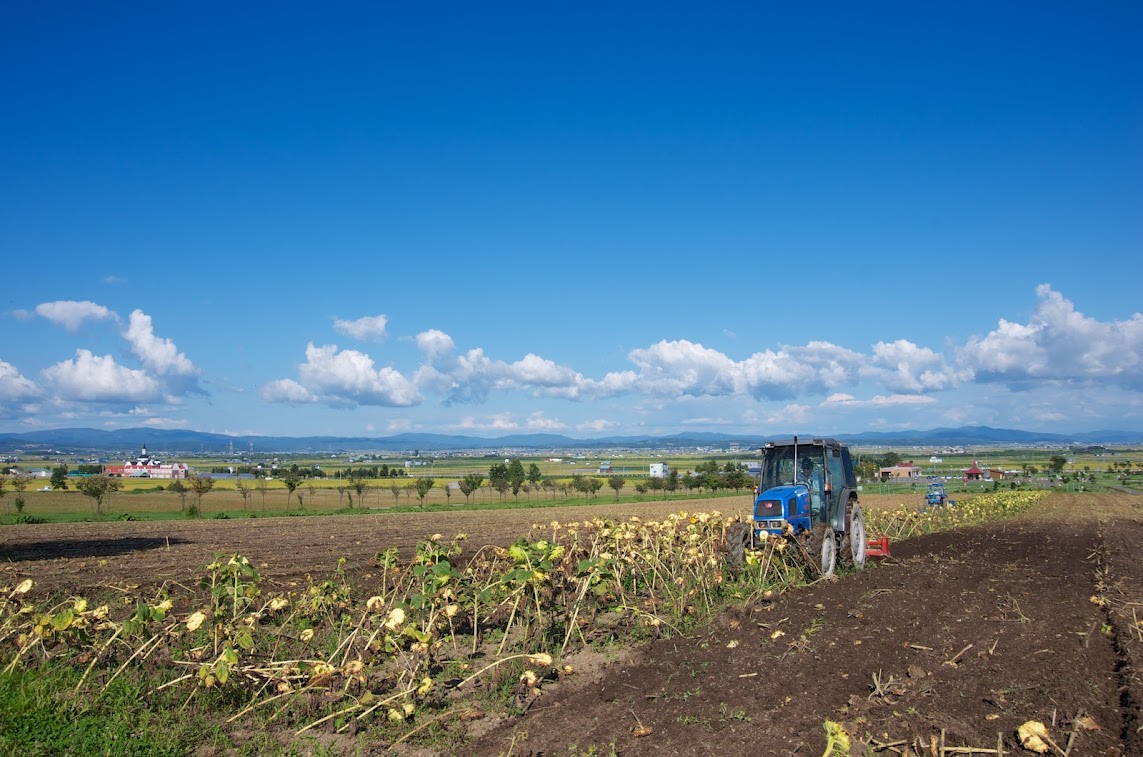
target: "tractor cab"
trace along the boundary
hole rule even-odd
[[[948,505],[956,505],[955,501],[951,500],[948,496],[943,483],[934,481],[929,483],[927,490],[925,504],[930,507],[942,507]]]
[[[761,539],[769,535],[780,535],[789,527],[795,535],[810,530],[819,523],[829,523],[836,532],[845,533],[846,504],[856,489],[849,449],[835,439],[814,439],[801,442],[796,438],[788,442],[768,443],[762,448],[762,460],[757,494],[753,513],[755,537]]]

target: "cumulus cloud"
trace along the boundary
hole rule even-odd
[[[133,403],[157,401],[162,399],[162,388],[159,382],[142,371],[128,368],[117,364],[112,356],[98,356],[85,349],[78,349],[74,360],[62,361],[43,370],[41,375],[59,399],[69,401],[112,403]]]
[[[415,372],[413,380],[417,386],[443,394],[445,405],[484,402],[492,391],[526,391],[535,395],[577,399],[588,382],[572,369],[531,353],[512,363],[491,359],[479,348],[469,350],[463,354],[457,354],[455,343],[447,334],[437,330],[430,330],[416,335],[416,342],[424,357],[424,364]]]
[[[1125,321],[1100,322],[1077,311],[1072,303],[1045,283],[1036,289],[1039,301],[1026,325],[1001,319],[996,329],[984,337],[971,339],[957,354],[958,361],[980,382],[998,381],[1013,384],[1043,381],[1099,381],[1115,383],[1134,390],[1143,389],[1143,315],[1137,313]]]
[[[457,429],[488,431],[504,431],[517,430],[519,426],[510,413],[500,413],[481,420],[473,416],[463,416],[456,425]]]
[[[632,350],[628,356],[638,369],[637,388],[644,393],[672,396],[688,395],[695,396],[721,396],[735,393],[741,374],[735,362],[720,352],[686,340],[668,341],[664,340],[648,348]]]
[[[954,388],[959,381],[971,376],[967,371],[958,371],[947,364],[943,356],[926,347],[921,347],[904,339],[891,342],[877,342],[873,349],[873,363],[879,370],[875,373],[884,387],[892,391],[918,393]]]
[[[787,426],[797,426],[806,424],[810,420],[812,408],[808,405],[796,403],[792,403],[784,406],[781,410],[766,417],[763,421],[768,424],[784,424]]]
[[[866,359],[861,354],[823,341],[815,341],[803,346],[784,346],[777,351],[769,350],[756,353],[741,361],[736,361],[723,353],[686,340],[663,341],[647,348],[633,350],[628,356],[638,370],[608,373],[600,382],[581,381],[582,390],[595,396],[612,396],[632,391],[651,396],[672,397],[716,397],[749,395],[758,400],[789,399],[803,394],[821,392],[855,382],[859,377]]]
[[[151,317],[137,309],[130,314],[128,326],[123,335],[130,345],[132,353],[138,357],[145,367],[159,375],[186,376],[197,376],[199,371],[185,354],[181,353],[170,339],[156,337],[154,333]]]
[[[334,319],[334,328],[339,332],[362,341],[376,341],[385,337],[388,320],[386,314],[359,318],[355,320]]]
[[[551,418],[547,418],[543,412],[533,412],[527,419],[525,425],[529,430],[540,431],[554,431],[563,429],[566,425],[557,419]]]
[[[871,398],[862,400],[845,393],[835,393],[826,398],[821,404],[824,407],[834,406],[853,407],[882,407],[908,405],[921,405],[935,403],[935,399],[930,396],[909,394],[905,395],[900,394],[888,396],[877,395]]]
[[[141,422],[142,427],[162,429],[182,429],[191,427],[189,423],[186,419],[177,419],[157,417],[151,417]]]
[[[297,382],[291,379],[278,379],[270,382],[260,388],[260,395],[262,399],[269,402],[295,405],[300,404],[309,404],[318,402],[319,398],[314,394]]]
[[[754,355],[744,361],[742,368],[748,393],[757,400],[772,400],[791,399],[801,395],[826,391],[857,382],[866,358],[859,353],[824,341],[811,341],[805,346],[785,346],[776,352],[768,350]]]
[[[372,405],[402,407],[418,404],[421,400],[416,386],[399,372],[389,367],[375,369],[373,360],[367,354],[354,350],[339,350],[336,345],[316,346],[311,343],[306,348],[306,362],[298,367],[299,380],[283,379],[270,382],[261,389],[261,396],[268,401],[296,404],[318,402],[334,406]]]
[[[103,306],[90,301],[74,301],[69,300],[42,303],[35,308],[36,314],[70,331],[76,331],[87,320],[118,320],[118,316],[111,310]]]
[[[0,401],[8,403],[20,403],[35,399],[41,395],[41,391],[34,382],[23,376],[16,367],[0,359]]]

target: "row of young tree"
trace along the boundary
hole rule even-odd
[[[526,467],[516,458],[506,463],[492,464],[487,475],[471,473],[458,480],[455,485],[467,502],[487,484],[490,490],[498,492],[502,500],[509,494],[518,499],[520,493],[548,492],[554,500],[559,492],[566,498],[576,492],[593,499],[605,485],[613,490],[617,499],[630,480],[616,474],[605,479],[579,474],[566,478],[544,476],[535,462]],[[676,470],[664,477],[648,477],[633,486],[637,494],[701,490],[743,489],[752,483],[743,465],[728,463],[721,467],[711,459],[683,477]],[[346,500],[350,508],[364,503],[367,492],[381,488],[370,483],[380,477],[404,476],[404,470],[381,467],[349,469],[337,489],[339,505]],[[109,509],[112,495],[122,490],[123,478],[85,472],[74,483],[76,489],[91,500],[93,514],[102,515]],[[214,488],[215,479],[205,474],[194,474],[184,479],[174,479],[165,488],[180,497],[180,509],[191,517],[201,515],[203,498]],[[310,470],[294,465],[277,478],[286,490],[286,508],[290,508],[295,497],[300,508],[317,496],[317,487],[304,483]],[[262,510],[266,509],[266,498],[271,486],[266,477],[257,477],[251,481],[235,478],[235,487],[246,510],[255,494],[260,495]],[[422,507],[437,481],[431,477],[416,477],[411,485],[392,485],[388,487],[396,502],[403,493],[407,497],[415,493]],[[15,504],[18,512],[23,510],[23,494],[31,477],[19,474],[10,480],[17,493]],[[53,489],[69,489],[68,468],[61,465],[52,471],[51,485]],[[451,499],[454,488],[447,483],[443,486],[446,499]],[[6,479],[0,478],[0,501],[4,498]]]
[[[258,478],[291,474],[303,479],[310,478],[322,479],[331,477],[376,479],[393,478],[408,476],[404,468],[395,467],[391,468],[387,465],[355,468],[351,467],[333,472],[328,472],[316,465],[305,467],[294,464],[286,468],[269,468],[245,465],[236,467],[211,467],[211,474],[230,474],[247,475]]]

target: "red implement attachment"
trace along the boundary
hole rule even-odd
[[[883,536],[879,539],[867,541],[866,552],[866,557],[891,557],[889,546],[889,541],[887,536]]]

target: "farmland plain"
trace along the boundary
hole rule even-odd
[[[527,706],[506,712],[487,711],[457,732],[422,743],[417,754],[720,753],[750,750],[760,754],[822,753],[828,743],[827,720],[875,754],[929,753],[941,744],[1010,753],[1019,747],[1018,727],[1029,721],[1039,721],[1068,754],[1143,754],[1139,667],[1143,654],[1143,630],[1139,618],[1143,571],[1135,554],[1143,537],[1143,501],[1134,494],[1059,492],[1015,518],[911,538],[892,545],[892,556],[867,570],[766,597],[757,595],[684,632],[584,649],[562,661],[577,672],[540,685]],[[49,603],[68,596],[145,595],[195,583],[218,557],[241,553],[260,574],[263,591],[301,594],[335,573],[351,585],[376,585],[380,553],[390,548],[409,560],[418,542],[467,535],[464,556],[486,545],[508,546],[522,534],[542,539],[553,527],[597,518],[652,521],[684,510],[743,515],[751,498],[743,494],[716,499],[620,502],[535,509],[484,509],[417,512],[367,511],[327,516],[25,524],[0,529],[0,586],[16,587],[31,578],[27,601]],[[300,746],[288,727],[277,731],[285,751],[314,749],[334,754],[382,752],[391,746],[380,733],[327,739]],[[912,509],[918,493],[906,490],[893,495],[863,494],[867,510]],[[243,734],[233,729],[218,739],[222,752],[243,752]]]

